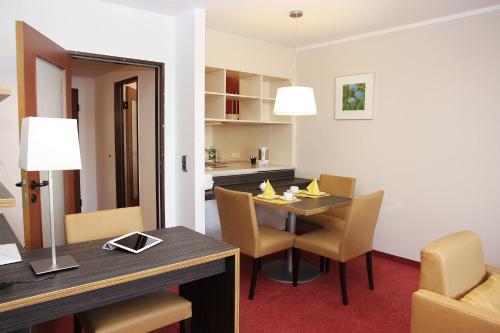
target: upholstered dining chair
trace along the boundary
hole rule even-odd
[[[236,246],[240,248],[240,252],[253,258],[251,284],[248,298],[253,299],[255,291],[257,276],[258,271],[260,267],[262,257],[270,254],[288,249],[293,247],[294,240],[294,236],[288,232],[265,226],[258,225],[252,195],[248,193],[229,190],[216,186],[214,190],[215,194],[221,226],[222,236],[223,241]]]
[[[411,333],[434,333],[443,332],[466,333],[470,332],[479,333],[485,333],[500,332],[500,269],[485,265],[481,241],[478,235],[470,231],[462,231],[442,237],[425,246],[421,251],[420,280],[420,289],[412,295],[411,316]]]
[[[335,260],[339,262],[339,271],[343,304],[347,306],[348,302],[346,280],[346,262],[351,259],[361,255],[365,253],[369,285],[370,290],[374,289],[372,266],[372,251],[373,237],[383,198],[384,192],[379,191],[372,194],[354,197],[345,224],[337,224],[328,228],[319,229],[299,236],[295,236],[295,242],[293,252],[294,273],[293,282],[294,286],[297,286],[297,282],[300,259],[300,250],[304,250],[310,252]]]
[[[83,327],[86,333],[149,332],[180,321],[181,332],[189,333],[191,329],[191,323],[192,309],[191,302],[166,290],[162,290],[131,299],[90,310],[75,315],[75,332],[81,333]],[[68,244],[119,236],[134,231],[144,231],[140,207],[130,207],[85,213],[66,215],[65,220],[65,226],[66,240]]]
[[[313,230],[319,228],[325,228],[336,227],[344,225],[350,209],[350,206],[346,206],[342,207],[335,207],[330,209],[324,213],[307,216],[297,216],[297,223],[298,233]],[[329,194],[343,197],[352,198],[354,194],[356,178],[337,176],[334,175],[320,174],[319,185],[321,190]],[[320,271],[329,272],[330,259],[320,256]]]

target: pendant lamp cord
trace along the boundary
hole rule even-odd
[[[298,17],[296,17],[295,19],[294,17],[295,23],[294,43],[294,49],[295,53],[294,56],[294,60],[292,68],[290,69],[291,85],[291,86],[295,86],[295,81],[296,75],[295,71],[297,64],[297,54],[298,56],[297,47],[298,25]]]

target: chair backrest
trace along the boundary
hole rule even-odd
[[[123,208],[67,215],[65,217],[65,226],[66,242],[69,244],[99,239],[115,237],[135,231],[143,231],[144,227],[140,207]]]
[[[356,180],[355,178],[345,177],[323,174],[321,174],[319,180],[320,190],[332,195],[345,197],[352,198],[354,194]],[[346,206],[344,207],[339,207],[333,208],[327,211],[327,214],[342,219],[346,219],[349,214],[350,206]]]
[[[420,282],[420,288],[432,291],[448,297],[458,299],[482,282],[486,274],[482,244],[479,236],[471,231],[461,231],[438,239],[425,246],[421,251]]]
[[[339,254],[341,260],[345,261],[372,250],[374,233],[378,218],[384,194],[384,191],[378,191],[369,195],[355,196],[352,202],[350,211],[343,231]]]
[[[257,220],[252,195],[248,193],[229,190],[215,186],[214,190],[221,224],[222,238],[223,241],[239,247],[241,252],[255,258],[259,257],[259,250],[260,250]]]

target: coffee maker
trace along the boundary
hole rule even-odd
[[[259,166],[267,166],[269,163],[269,148],[267,147],[262,147],[258,149],[258,162]]]

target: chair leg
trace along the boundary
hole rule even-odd
[[[328,273],[329,273],[330,269],[330,258],[326,258],[325,256],[325,272]]]
[[[258,266],[259,272],[261,270],[262,264],[262,258],[258,258]]]
[[[82,327],[76,316],[77,315],[73,315],[74,327],[74,333],[82,333]]]
[[[370,290],[374,290],[373,272],[372,267],[372,251],[370,251],[366,253],[366,263],[368,276],[369,288]]]
[[[284,252],[284,259],[287,260],[288,258],[288,252],[286,249]]]
[[[324,256],[320,256],[320,272],[325,272],[325,258]]]
[[[180,325],[180,333],[191,333],[191,318],[188,318],[181,321],[180,322],[179,327]]]
[[[346,277],[346,263],[344,262],[339,262],[339,272],[341,288],[342,298],[343,304],[346,305],[348,304],[347,292]]]
[[[293,286],[296,287],[298,283],[298,278],[300,266],[300,256],[301,250],[297,248],[293,248],[292,251],[292,263],[293,265],[292,270],[293,282]]]
[[[252,267],[252,271],[251,284],[248,298],[251,300],[253,299],[255,291],[257,276],[259,263],[259,259],[254,257]]]

